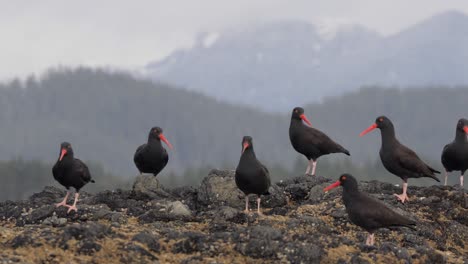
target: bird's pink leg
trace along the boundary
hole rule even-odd
[[[446,186],[447,185],[448,173],[446,169],[445,172],[445,177],[444,186]]]
[[[315,176],[316,166],[317,162],[315,161],[313,161],[312,166],[312,170],[311,175],[314,176]]]
[[[370,234],[370,246],[373,246],[375,241],[374,240],[374,234],[372,234],[374,233]]]
[[[403,203],[406,201],[409,201],[409,197],[407,195],[407,182],[404,182],[403,185],[403,193],[399,195],[398,194],[394,194],[398,199],[399,200]]]
[[[369,246],[370,246],[371,240],[371,234],[368,234],[368,236],[366,240],[366,245]]]
[[[463,187],[464,176],[463,173],[460,177],[460,186]]]
[[[72,206],[69,206],[69,208],[67,212],[68,213],[70,213],[72,211],[78,212],[76,211],[78,210],[76,206],[79,196],[79,193],[77,193],[79,192],[75,193],[75,197],[74,202]]]
[[[307,170],[306,168],[305,175],[309,175],[309,172],[311,168],[310,159],[308,162]]]
[[[67,202],[70,192],[68,190],[66,194],[66,195],[62,201],[62,202],[56,204],[55,206],[57,207],[64,206],[69,207],[66,202]]]
[[[249,203],[249,199],[247,194],[245,197],[245,210],[244,211],[245,213],[249,213],[248,205]]]
[[[259,215],[263,215],[260,209],[261,198],[259,196],[257,199],[257,212]]]

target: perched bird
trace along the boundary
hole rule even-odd
[[[445,185],[447,185],[448,172],[457,171],[461,171],[460,181],[460,185],[463,189],[463,177],[465,172],[468,168],[468,142],[467,138],[468,130],[468,120],[463,118],[458,121],[456,128],[455,139],[450,143],[445,146],[442,153],[441,158],[442,163],[445,169]]]
[[[67,189],[67,193],[65,197],[62,202],[56,204],[57,207],[62,206],[68,207],[68,213],[72,211],[78,211],[76,206],[79,196],[79,192],[81,188],[89,182],[95,182],[91,177],[89,170],[85,163],[78,159],[74,158],[74,153],[71,144],[67,142],[62,142],[60,148],[60,153],[59,157],[57,161],[53,167],[52,172],[55,180],[57,181]],[[67,200],[70,193],[69,188],[72,187],[76,189],[73,205],[67,205]]]
[[[305,174],[309,176],[309,172],[313,176],[315,175],[317,159],[321,156],[333,153],[343,153],[349,156],[350,155],[349,151],[333,141],[324,133],[312,127],[311,123],[304,114],[304,109],[300,107],[293,108],[289,131],[289,135],[291,143],[294,149],[305,156],[309,162]],[[303,121],[310,126],[306,126],[302,121]]]
[[[268,169],[257,160],[254,150],[251,136],[244,136],[242,142],[242,151],[239,163],[236,169],[235,176],[235,181],[237,186],[245,195],[245,201],[246,203],[245,212],[249,212],[248,205],[249,201],[248,194],[255,194],[258,196],[257,201],[257,212],[261,214],[260,208],[261,198],[262,194],[268,195],[269,194],[268,190],[271,184]]]
[[[395,130],[391,120],[384,116],[378,116],[374,124],[373,124],[362,132],[360,134],[361,137],[376,128],[379,128],[381,132],[382,144],[379,152],[381,160],[385,168],[390,172],[403,180],[403,193],[399,195],[393,194],[403,203],[409,199],[407,195],[407,182],[408,178],[415,178],[428,177],[440,182],[440,180],[436,177],[434,173],[440,173],[440,172],[432,168],[421,160],[414,151],[405,146],[398,141],[395,136]]]
[[[168,154],[166,150],[162,145],[161,141],[165,142],[169,147],[169,148],[173,149],[172,145],[166,138],[163,133],[163,130],[159,127],[152,127],[148,135],[148,139],[147,143],[142,145],[138,147],[134,155],[134,162],[140,174],[145,173],[150,173],[156,176],[161,172],[168,162],[169,158]]]
[[[366,241],[366,245],[370,246],[374,245],[374,233],[377,229],[400,226],[408,227],[414,229],[413,227],[417,223],[395,212],[379,201],[370,197],[364,193],[359,191],[356,179],[351,174],[344,174],[340,176],[339,180],[324,189],[324,191],[328,191],[336,187],[341,186],[343,187],[342,197],[349,218],[352,223],[361,227],[369,233],[368,237]]]

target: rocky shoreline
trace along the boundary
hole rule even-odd
[[[402,228],[393,230],[383,229],[376,233],[376,247],[364,246],[366,233],[349,222],[341,198],[341,189],[324,194],[323,188],[335,180],[321,177],[301,176],[273,184],[269,195],[262,199],[264,215],[243,212],[244,200],[242,193],[235,187],[233,171],[212,170],[198,188],[184,187],[170,190],[158,185],[153,176],[138,176],[132,190],[105,191],[95,194],[82,193],[82,199],[78,205],[79,211],[66,214],[66,208],[55,208],[54,204],[64,197],[64,190],[49,186],[24,201],[8,201],[0,203],[0,263],[237,263],[454,263],[468,263],[468,222],[467,195],[460,188],[449,186],[409,187],[410,202],[403,205],[397,202],[392,193],[401,191],[399,187],[376,181],[359,183],[361,189],[384,202],[398,212],[418,221],[417,230]],[[255,199],[251,199],[253,208]]]

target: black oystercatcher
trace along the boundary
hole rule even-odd
[[[168,148],[174,149],[170,143],[163,134],[163,130],[159,127],[153,127],[150,131],[148,137],[148,142],[138,147],[134,155],[134,162],[140,173],[150,173],[156,176],[161,172],[168,162],[169,157],[167,152],[165,148],[161,145],[161,140],[170,147]]]
[[[261,196],[263,194],[269,194],[268,190],[271,184],[269,176],[269,172],[267,168],[257,160],[254,150],[252,142],[252,138],[249,136],[244,136],[242,142],[242,152],[239,163],[236,169],[235,176],[235,181],[237,186],[240,190],[244,192],[246,205],[245,212],[249,212],[248,205],[249,201],[248,194],[254,194],[258,195],[257,202],[257,210],[258,214],[261,214],[260,208]]]
[[[374,246],[374,233],[377,229],[400,226],[405,226],[414,229],[411,225],[416,225],[416,222],[409,219],[395,212],[379,201],[370,197],[364,193],[360,192],[358,189],[358,185],[356,180],[351,174],[342,174],[338,181],[325,188],[324,191],[328,191],[341,185],[343,189],[342,195],[348,216],[351,222],[366,230],[369,234],[365,244],[369,246]]]
[[[376,128],[379,128],[381,132],[382,144],[379,154],[384,167],[390,172],[403,180],[403,192],[401,195],[393,194],[403,203],[409,199],[407,195],[407,182],[408,178],[413,178],[428,177],[440,182],[440,180],[433,173],[441,173],[426,164],[419,158],[415,152],[402,144],[396,139],[394,127],[390,119],[384,116],[381,116],[376,119],[375,123],[361,133],[360,136],[362,136]]]
[[[332,153],[343,153],[349,156],[350,155],[349,151],[333,141],[324,133],[312,127],[310,122],[304,114],[304,109],[300,107],[293,108],[289,131],[290,140],[292,145],[296,151],[304,155],[309,161],[305,174],[314,176],[316,168],[316,161],[320,156]],[[306,122],[310,126],[306,126],[302,121]]]
[[[447,185],[448,172],[455,171],[461,171],[460,181],[460,185],[463,189],[463,176],[465,172],[468,168],[468,142],[467,138],[468,130],[468,120],[463,118],[458,121],[456,129],[455,139],[444,147],[441,158],[442,163],[445,169],[445,185]]]
[[[62,202],[56,204],[57,207],[62,206],[68,207],[68,213],[72,211],[78,211],[76,206],[79,196],[79,192],[81,188],[89,182],[95,182],[91,177],[88,167],[80,160],[75,158],[71,144],[67,142],[62,142],[60,149],[60,155],[52,170],[55,181],[56,180],[67,189],[67,193],[65,197]],[[69,188],[72,187],[76,189],[75,198],[72,206],[66,204],[70,193]]]

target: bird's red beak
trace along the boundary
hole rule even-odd
[[[375,123],[373,124],[359,134],[359,136],[363,136],[376,128],[377,128],[377,124]]]
[[[67,153],[67,151],[64,147],[61,151],[61,154],[59,158],[59,160],[60,162]]]
[[[305,115],[306,114],[301,114],[300,117],[302,120],[310,126],[312,126],[312,124],[311,123]]]
[[[244,142],[243,145],[242,153],[244,153],[245,150],[249,147],[249,143],[248,142]]]
[[[159,135],[159,138],[171,149],[173,149],[173,146],[171,144],[161,132]]]
[[[324,187],[324,192],[326,192],[337,187],[341,185],[341,183],[339,180],[334,183],[325,188]]]
[[[468,126],[464,126],[463,129],[464,130],[467,135],[468,133]]]

